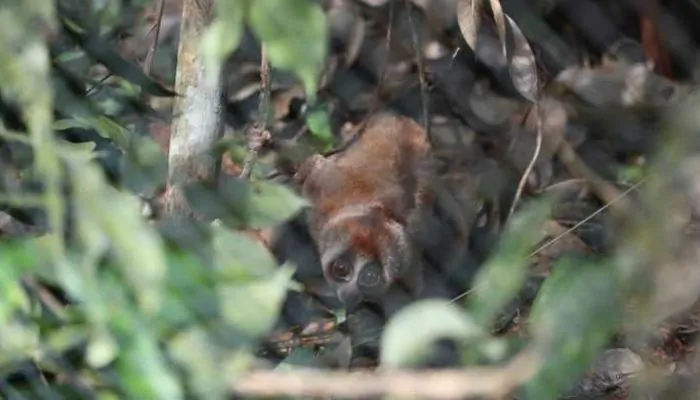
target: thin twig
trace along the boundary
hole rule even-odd
[[[531,258],[535,256],[545,249],[557,242],[563,237],[571,233],[589,221],[627,196],[633,191],[639,188],[647,179],[643,178],[613,199],[592,213],[570,228],[546,242],[541,246],[529,254],[527,258]],[[476,290],[481,285],[475,285],[468,290],[458,295],[450,300],[451,304],[467,296]]]
[[[645,182],[646,178],[639,181],[620,194],[610,202],[601,207],[579,222],[570,228],[545,243],[531,253],[528,257],[529,258],[533,257],[568,234],[574,231],[584,224],[592,219],[613,205],[633,191],[637,189],[639,186]]]
[[[537,100],[535,103],[535,109],[537,114],[536,143],[535,149],[532,157],[520,180],[513,200],[506,221],[510,220],[524,190],[525,185],[529,176],[532,172],[540,154],[543,140],[543,122],[544,115],[543,108],[541,104],[540,88],[537,89]]]
[[[377,396],[385,396],[402,398],[453,399],[482,396],[497,398],[511,392],[536,374],[540,363],[532,349],[526,349],[503,367],[477,367],[466,369],[434,371],[403,371],[399,370],[383,371],[340,372],[305,369],[299,369],[290,372],[270,371],[257,371],[241,377],[232,384],[234,393],[247,397],[260,396],[322,397],[361,398]]]
[[[249,134],[248,150],[240,176],[245,179],[249,179],[251,175],[253,167],[263,146],[270,140],[270,134],[267,128],[269,110],[270,88],[270,69],[267,54],[267,50],[265,44],[261,44],[261,62],[260,67],[261,89],[258,110],[258,122],[252,128]]]
[[[382,65],[379,78],[375,92],[375,96],[374,103],[372,107],[372,111],[376,111],[381,101],[381,95],[386,79],[388,67],[390,60],[393,26],[394,22],[395,4],[395,0],[389,0],[389,18],[385,40],[385,56]]]
[[[633,205],[628,198],[620,198],[621,192],[617,187],[601,177],[582,160],[568,142],[562,141],[557,154],[559,160],[575,178],[583,178],[587,180],[594,194],[604,203],[612,203],[614,199],[619,199],[615,211],[629,211],[633,209]]]
[[[147,54],[144,64],[143,68],[146,75],[150,75],[152,67],[154,55],[157,48],[164,10],[164,6],[165,0],[158,0],[157,18],[155,22],[154,29],[154,35],[153,40]]]
[[[111,72],[108,72],[105,76],[101,78],[91,86],[87,89],[85,95],[86,97],[91,95],[108,79],[113,76]]]
[[[405,0],[408,13],[408,20],[410,28],[415,59],[416,64],[418,68],[422,108],[422,113],[424,128],[428,137],[431,138],[429,111],[429,99],[427,93],[427,85],[425,77],[425,71],[422,54],[422,48],[413,19],[412,14],[413,8],[410,0]]]
[[[261,129],[267,129],[270,95],[271,88],[270,87],[270,66],[268,61],[267,48],[265,44],[261,44],[261,62],[260,67],[261,89],[261,96],[258,107],[258,116]]]

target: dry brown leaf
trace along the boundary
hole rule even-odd
[[[498,35],[501,42],[503,53],[507,57],[506,34],[506,24],[504,14],[499,0],[490,0],[490,4],[494,20],[496,24]]]
[[[457,16],[458,22],[462,35],[469,46],[475,51],[477,40],[477,36],[481,21],[481,12],[483,5],[482,0],[460,0],[457,4]]]
[[[569,112],[566,104],[552,97],[546,97],[540,100],[540,106],[543,110],[541,123],[545,149],[551,154],[556,154],[561,144],[565,139],[567,125],[569,118]],[[538,123],[539,116],[534,105],[531,110],[527,115],[525,126],[528,132],[536,132]]]
[[[687,87],[662,77],[655,73],[644,63],[629,64],[621,61],[610,60],[598,68],[570,67],[560,72],[555,81],[568,89],[586,102],[597,107],[616,106],[628,107],[641,106],[665,107],[684,98],[688,91]]]
[[[505,55],[508,61],[511,78],[515,87],[522,96],[529,100],[534,102],[537,100],[538,84],[537,67],[534,54],[527,40],[518,26],[507,14],[503,14],[508,22],[513,34],[514,42],[512,49]]]

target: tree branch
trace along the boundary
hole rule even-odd
[[[203,63],[197,52],[201,38],[213,16],[212,0],[184,0],[178,55],[178,66],[176,74],[176,90],[180,95],[175,102],[175,114],[177,118],[174,124],[169,149],[169,164],[168,189],[165,196],[165,209],[167,213],[183,217],[196,217],[187,203],[183,190],[184,185],[193,182],[207,182],[214,185],[218,175],[220,163],[213,151],[216,141],[220,138],[223,128],[222,88],[220,78],[208,79]]]
[[[271,139],[267,126],[269,112],[270,94],[270,69],[267,57],[267,51],[266,47],[263,43],[261,46],[261,62],[260,67],[261,89],[258,111],[258,122],[250,129],[249,136],[248,150],[240,176],[245,179],[249,179],[254,165],[262,148]]]
[[[477,396],[501,397],[509,393],[534,376],[538,369],[539,361],[532,350],[526,350],[515,357],[503,367],[477,367],[464,370],[422,371],[401,371],[397,370],[378,372],[330,372],[321,370],[301,369],[290,372],[266,371],[258,371],[242,377],[233,384],[233,392],[246,396],[338,397],[347,398],[363,398],[369,396],[390,396],[432,399],[453,399]]]

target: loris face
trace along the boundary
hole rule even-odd
[[[420,268],[416,265],[404,229],[399,223],[383,218],[380,212],[372,211],[358,214],[348,210],[328,222],[319,235],[317,242],[319,249],[325,279],[336,292],[340,300],[350,309],[362,301],[379,302],[392,285],[401,285],[410,293],[415,294],[421,290],[422,277]]]

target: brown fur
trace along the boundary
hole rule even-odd
[[[296,180],[300,185],[303,193],[314,205],[310,211],[309,220],[311,233],[324,261],[324,273],[329,281],[327,270],[329,262],[340,252],[345,253],[350,252],[364,262],[369,259],[381,262],[386,282],[385,290],[391,285],[405,280],[412,294],[417,295],[422,284],[420,263],[413,254],[410,233],[414,225],[420,223],[420,214],[426,212],[439,195],[435,190],[431,148],[425,130],[410,118],[383,113],[373,117],[360,137],[343,152],[325,158],[319,155],[313,156],[304,162],[297,171]],[[340,297],[342,284],[335,284]],[[363,265],[355,265],[358,272]]]
[[[302,184],[303,191],[314,200],[322,200],[315,203],[316,207],[315,213],[322,219],[327,219],[350,204],[365,204],[371,201],[378,201],[382,206],[382,212],[402,223],[406,222],[408,215],[416,206],[419,194],[425,190],[427,183],[422,180],[416,170],[428,161],[430,147],[424,129],[413,120],[388,114],[381,114],[374,117],[359,140],[343,153],[334,155],[326,159],[320,156],[315,156],[305,162],[297,175],[298,182]],[[303,170],[310,167],[310,171]]]

